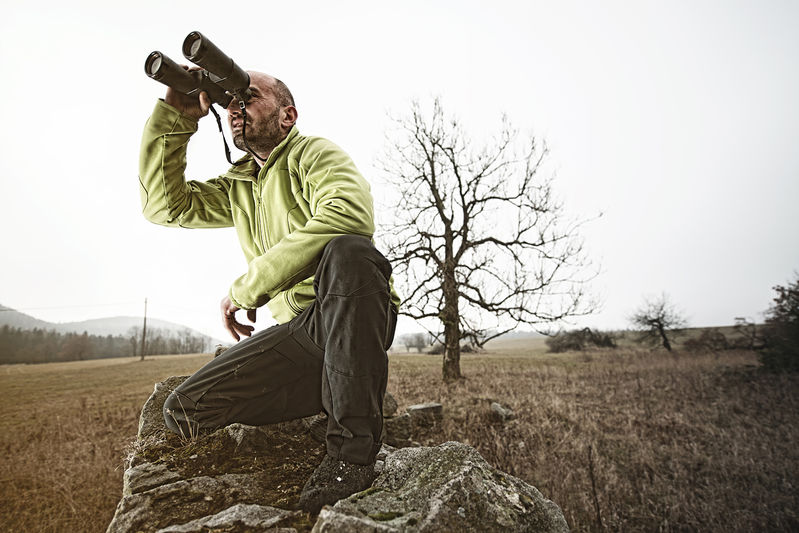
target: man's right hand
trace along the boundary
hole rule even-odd
[[[199,97],[186,95],[168,86],[164,101],[185,115],[198,120],[208,114],[211,104],[211,100],[205,91],[200,92]],[[187,70],[200,70],[196,67],[192,68],[182,65]]]
[[[233,304],[228,295],[221,302],[221,310],[223,317],[224,326],[236,341],[240,341],[240,335],[250,337],[254,330],[253,326],[242,324],[237,321],[235,314],[240,308]],[[256,319],[256,309],[247,310],[247,316],[251,323],[255,323]]]

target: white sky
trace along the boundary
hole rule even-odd
[[[793,1],[551,2],[466,1],[346,2],[174,2],[142,0],[119,8],[108,2],[24,2],[5,7],[0,22],[0,101],[6,105],[0,136],[0,178],[5,202],[0,214],[0,303],[52,322],[141,313],[144,296],[150,298],[150,315],[188,325],[224,340],[217,304],[246,266],[233,230],[182,230],[157,227],[141,218],[137,180],[138,147],[142,126],[164,87],[143,75],[146,54],[157,49],[178,60],[184,35],[200,29],[243,67],[275,74],[292,87],[300,110],[300,133],[326,136],[348,151],[372,184],[378,202],[386,190],[373,165],[388,125],[387,112],[402,114],[412,98],[442,97],[445,110],[460,117],[476,140],[497,130],[503,111],[519,129],[545,138],[551,150],[549,163],[569,214],[582,217],[604,216],[588,226],[583,235],[604,272],[593,286],[604,302],[602,312],[574,324],[620,329],[645,296],[666,292],[694,326],[729,325],[737,315],[760,320],[771,299],[773,284],[788,282],[799,267],[799,151],[792,146],[799,137],[799,3]],[[228,167],[213,118],[207,118],[190,146],[188,177],[208,179]],[[270,324],[265,310],[259,323]]]

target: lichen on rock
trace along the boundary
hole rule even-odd
[[[530,484],[492,468],[474,448],[458,442],[448,442],[435,447],[403,448],[387,456],[384,470],[373,484],[373,488],[340,501],[320,514],[313,531],[383,531],[436,533],[453,531],[466,532],[504,532],[508,531],[553,532],[568,532],[568,526],[559,508]]]

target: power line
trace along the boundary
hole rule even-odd
[[[120,306],[132,306],[139,305],[139,301],[130,301],[126,302],[95,304],[70,305],[56,306],[33,307],[13,308],[7,307],[0,309],[0,312],[18,311],[16,312],[27,311],[49,310],[90,308]],[[190,308],[168,303],[161,303],[157,300],[155,300],[156,307],[191,312],[197,312],[197,308]],[[154,303],[151,299],[150,303]]]
[[[106,307],[124,305],[135,305],[139,302],[121,302],[117,303],[93,304],[74,305],[58,306],[36,307],[14,308],[6,308],[0,309],[0,312],[19,311],[51,310],[60,309],[74,309],[81,308]]]

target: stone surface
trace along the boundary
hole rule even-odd
[[[449,442],[436,447],[403,448],[387,456],[384,469],[370,489],[340,501],[336,505],[321,511],[313,532],[335,531],[424,532],[567,532],[568,526],[559,508],[552,502],[543,497],[538,490],[523,481],[494,469],[472,447],[456,442]]]
[[[398,405],[394,397],[390,392],[386,391],[383,402],[383,417],[391,417],[395,415],[398,409]]]
[[[161,436],[166,429],[163,419],[163,405],[168,395],[178,386],[189,377],[187,376],[173,376],[155,385],[154,391],[143,407],[140,417],[137,436],[139,440],[155,436]]]
[[[282,502],[288,504],[298,498],[302,485],[324,454],[324,449],[310,437],[300,421],[257,427],[235,424],[193,439],[184,439],[166,430],[161,409],[168,394],[186,378],[175,377],[158,384],[145,404],[140,417],[139,436],[127,461],[123,484],[123,495],[107,532],[151,532],[210,517],[238,504],[254,504],[264,507]],[[283,528],[237,525],[228,531],[293,531],[285,528],[297,524],[304,525],[302,531],[308,531],[312,525],[305,516],[298,520],[292,511],[290,524],[280,524]],[[237,510],[237,517],[247,513],[245,508]]]
[[[410,413],[403,413],[402,415],[390,418],[384,419],[384,442],[392,446],[399,447],[405,447],[411,445],[412,421]]]
[[[180,480],[181,478],[179,474],[168,469],[166,465],[162,464],[155,464],[148,462],[144,462],[126,469],[123,476],[123,496],[129,496]]]
[[[253,454],[263,449],[267,446],[268,439],[265,433],[259,428],[238,423],[234,423],[222,429],[235,444],[235,448],[234,452],[243,454],[246,453]]]
[[[303,424],[308,430],[313,438],[320,443],[326,443],[327,421],[328,423],[327,416],[323,413],[319,414],[310,416],[302,419]]]
[[[413,405],[408,407],[406,410],[415,424],[426,425],[431,425],[442,420],[443,416],[443,408],[442,404],[434,402],[428,402],[426,403]]]
[[[124,497],[118,505],[114,518],[108,528],[106,533],[125,532],[154,531],[175,524],[182,524],[194,519],[218,512],[240,502],[252,502],[257,500],[261,488],[260,483],[254,483],[250,476],[244,475],[228,474],[218,477],[202,476],[167,484],[139,493]]]
[[[312,529],[312,533],[337,533],[341,532],[354,533],[399,533],[401,530],[389,525],[385,525],[374,521],[366,521],[358,517],[347,515],[325,506],[320,512],[317,521]]]
[[[515,414],[512,409],[508,408],[497,402],[492,402],[490,405],[490,410],[493,416],[496,420],[504,422],[511,420],[515,418]]]
[[[217,344],[215,348],[214,356],[216,357],[220,355],[226,351],[229,347],[221,344]]]
[[[237,532],[242,531],[264,531],[284,533],[296,533],[296,529],[278,527],[278,524],[286,519],[299,513],[268,506],[237,504],[219,513],[194,520],[185,524],[175,526],[171,526],[158,530],[157,533],[205,533],[211,531]]]
[[[141,412],[138,438],[126,463],[122,498],[107,533],[201,532],[222,531],[233,533],[330,531],[377,532],[566,531],[566,524],[557,506],[545,499],[533,486],[490,467],[474,448],[458,443],[448,443],[432,448],[395,448],[385,443],[378,454],[375,469],[379,476],[371,488],[323,509],[318,518],[294,511],[301,487],[324,455],[324,446],[312,440],[307,422],[295,421],[259,427],[236,424],[186,440],[167,431],[163,421],[162,406],[168,394],[186,378],[177,376],[157,385]],[[410,407],[408,413],[385,419],[386,442],[408,447],[418,426],[432,424],[443,417],[442,405],[429,403]]]

